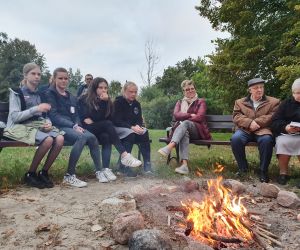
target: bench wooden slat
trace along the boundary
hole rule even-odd
[[[232,120],[232,115],[206,115],[206,118],[207,122],[228,122],[233,123]]]
[[[212,140],[191,140],[190,142],[191,144],[207,146],[212,145],[230,145],[230,141],[226,141]],[[169,139],[166,137],[161,137],[163,138],[159,138],[159,142],[169,143]],[[257,143],[255,142],[251,142],[246,145],[248,146],[257,146]]]
[[[233,127],[233,123],[231,122],[208,122],[208,126],[210,130],[219,129],[225,129],[229,131],[232,131]]]

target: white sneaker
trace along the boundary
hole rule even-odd
[[[175,169],[175,172],[182,174],[189,174],[189,170],[187,166],[188,165],[181,165],[181,166]]]
[[[109,181],[106,176],[105,177],[104,171],[96,171],[95,175],[96,173],[96,176],[97,180],[98,179],[100,183],[105,183],[109,182]]]
[[[117,179],[117,178],[111,170],[112,169],[106,168],[104,168],[103,172],[105,176],[109,181],[113,181]]]
[[[87,186],[87,183],[78,179],[75,174],[71,175],[69,174],[67,174],[64,176],[63,183],[67,184],[71,186],[77,187],[79,188]]]
[[[142,165],[142,162],[134,157],[129,153],[127,153],[127,155],[121,158],[121,162],[124,166],[133,167],[138,167]]]

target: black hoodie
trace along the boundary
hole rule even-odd
[[[137,125],[142,126],[143,124],[142,113],[141,106],[139,102],[135,100],[133,102],[129,102],[122,96],[117,96],[114,102],[114,106],[113,121],[116,127],[123,127],[130,128],[133,126]]]

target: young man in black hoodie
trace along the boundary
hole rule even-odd
[[[150,158],[150,144],[149,135],[147,129],[143,126],[143,122],[141,106],[139,102],[136,99],[138,88],[136,84],[128,81],[124,84],[122,92],[123,96],[117,97],[114,103],[114,110],[113,121],[115,125],[120,136],[122,142],[127,152],[131,153],[133,144],[139,144],[140,150],[143,157],[144,163],[144,172],[147,174],[152,173],[151,163]],[[128,176],[132,177],[136,176],[136,173],[132,172],[130,168],[121,165],[120,170]]]

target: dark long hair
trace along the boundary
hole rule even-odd
[[[96,92],[99,85],[99,84],[103,82],[106,83],[107,87],[109,86],[107,80],[103,78],[99,77],[95,77],[92,82],[89,84],[87,93],[81,98],[85,98],[86,103],[90,111],[95,110],[93,109],[98,110],[98,105],[100,101],[100,100],[97,95],[97,92]],[[105,116],[106,118],[110,116],[112,112],[113,108],[113,105],[110,96],[109,97],[107,101],[108,103],[106,112]]]

